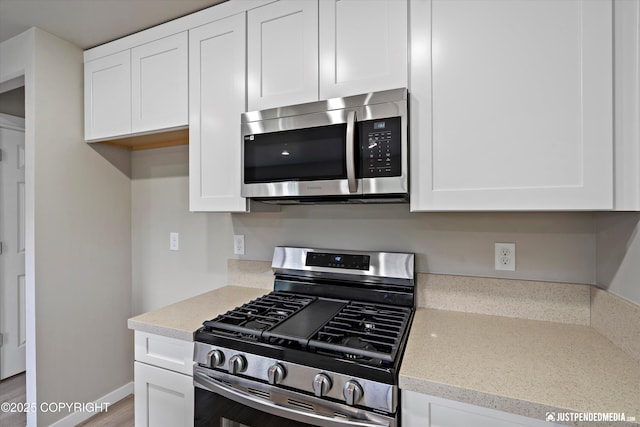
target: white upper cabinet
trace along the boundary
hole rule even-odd
[[[403,0],[320,0],[319,5],[320,100],[408,86],[407,32],[408,28],[407,2]]]
[[[248,110],[252,111],[285,105],[301,103],[317,100],[318,92],[318,1],[300,0],[282,0],[248,11],[247,48],[248,68]]]
[[[120,52],[85,63],[84,71],[85,99],[85,140],[93,140],[131,133],[131,63],[130,50]]]
[[[188,122],[188,36],[186,31],[113,54],[85,62],[85,141],[116,138],[133,134],[158,131],[176,127],[186,127]]]
[[[412,177],[411,210],[587,210],[611,209],[613,201],[612,80],[612,5],[610,1],[540,0],[505,1],[479,0],[433,0],[428,2],[411,1],[411,89]]]
[[[240,196],[241,184],[241,149],[240,116],[245,110],[245,41],[245,14],[241,13],[191,30],[189,34],[189,101],[190,105],[189,152],[189,169],[190,211],[203,211],[244,212],[248,209],[246,200]]]
[[[188,125],[188,36],[187,31],[133,48],[131,52],[131,86],[132,132],[135,133]]]
[[[248,11],[248,43],[247,47],[248,67],[248,111],[256,110],[408,86],[408,13],[406,0],[282,0]]]
[[[614,133],[615,155],[615,210],[640,210],[640,1],[616,0],[614,10],[614,61],[614,71],[615,129]]]

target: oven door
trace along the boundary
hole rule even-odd
[[[397,422],[395,418],[356,408],[235,376],[197,366],[194,369],[195,401],[195,427],[304,427],[308,426],[335,427],[397,427]]]

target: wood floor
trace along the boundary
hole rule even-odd
[[[120,427],[134,427],[134,395],[130,395],[125,398],[109,406],[107,411],[95,415],[82,423],[79,424],[75,427],[105,427],[109,426]]]
[[[8,378],[0,382],[0,403],[6,402],[13,403],[22,403],[26,402],[26,377],[25,373],[22,373]],[[23,427],[26,425],[26,413],[6,412],[0,410],[0,426]]]
[[[85,427],[134,427],[134,396],[130,395],[125,398],[109,406],[107,411],[95,415],[77,426]],[[23,373],[6,379],[0,382],[0,402],[9,402],[22,403],[26,402],[26,391],[25,374]],[[0,426],[15,427],[24,427],[26,424],[26,413],[18,413],[4,412],[0,411]]]

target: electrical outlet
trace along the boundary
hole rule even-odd
[[[169,243],[170,243],[169,248],[170,250],[174,251],[178,251],[179,249],[179,233],[175,232],[170,232]]]
[[[495,255],[495,270],[508,271],[516,271],[516,252],[515,243],[495,243],[495,247],[494,251]]]
[[[239,255],[244,255],[245,253],[245,246],[244,235],[234,235],[234,254]]]

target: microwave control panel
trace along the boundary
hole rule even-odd
[[[359,123],[360,138],[361,144],[362,174],[362,178],[389,177],[399,176],[402,174],[401,147],[401,117],[392,117],[383,119],[363,121]]]

